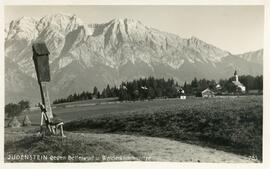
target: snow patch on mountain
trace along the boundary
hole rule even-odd
[[[77,28],[78,26],[83,24],[83,22],[75,15],[68,14],[64,13],[56,13],[58,14],[49,15],[42,17],[38,23],[37,26],[38,31],[41,32],[45,29],[49,27],[51,28],[49,29],[54,29],[54,31],[58,31],[58,32],[66,34],[71,31]]]
[[[258,65],[262,65],[262,51],[237,55],[233,55],[226,51],[205,42],[195,37],[185,39],[175,34],[164,32],[148,26],[143,25],[140,21],[132,19],[114,19],[108,22],[97,24],[93,24],[83,23],[82,20],[75,15],[62,13],[59,13],[38,18],[23,17],[13,21],[5,29],[5,57],[18,66],[13,68],[27,77],[36,79],[32,56],[32,42],[44,41],[50,52],[50,69],[54,85],[52,86],[54,93],[67,94],[67,91],[73,92],[81,90],[87,90],[95,86],[107,85],[107,83],[114,84],[140,77],[156,76],[161,77],[174,77],[177,81],[189,80],[195,77],[216,78],[220,78],[227,77],[236,66],[252,74],[259,74],[261,70]],[[14,71],[9,69],[4,73],[9,77],[14,77],[21,79],[14,75]],[[15,81],[10,78],[11,81],[6,83],[15,83],[9,86],[16,86]],[[19,85],[27,85],[28,82],[24,82]],[[86,81],[88,78],[93,80]],[[251,64],[256,66],[247,66]]]
[[[168,62],[168,65],[174,69],[178,69],[184,64],[184,60],[183,59],[178,61],[172,62]]]
[[[22,17],[19,19],[15,20],[10,23],[8,30],[8,32],[6,32],[6,39],[11,40],[20,40],[22,39],[28,41],[26,42],[30,42],[32,39],[36,39],[38,35],[38,33],[36,29],[36,25],[37,21],[34,18],[30,17]]]
[[[65,58],[61,58],[59,61],[59,69],[61,69],[65,67],[70,64],[73,60],[72,58],[68,57],[63,57]]]

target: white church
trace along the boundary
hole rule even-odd
[[[246,91],[246,87],[239,81],[237,72],[235,69],[234,75],[234,79],[235,77],[234,81],[232,81],[233,84],[239,89],[240,89],[241,92],[245,92]]]

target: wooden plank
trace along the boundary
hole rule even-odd
[[[48,86],[48,82],[40,82],[39,85],[40,83],[41,94],[43,105],[45,106],[47,113],[46,113],[49,118],[53,118],[52,109],[50,103],[50,101],[48,89],[47,84]]]

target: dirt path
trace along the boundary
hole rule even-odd
[[[185,162],[217,162],[240,163],[250,163],[255,161],[243,156],[221,151],[214,149],[184,143],[177,141],[161,138],[150,137],[138,136],[127,135],[113,134],[74,133],[67,134],[72,137],[84,137],[87,139],[97,139],[101,141],[112,142],[124,148],[137,153],[143,156],[146,160],[155,161]]]
[[[92,146],[96,149],[99,149],[106,152],[109,151],[116,155],[109,157],[108,161],[129,161],[133,160],[144,161],[155,161],[180,162],[210,162],[217,163],[221,162],[232,163],[248,163],[257,162],[259,161],[252,160],[247,157],[221,151],[209,148],[184,143],[168,139],[162,138],[140,136],[113,134],[107,134],[85,133],[66,132],[67,137],[69,140],[73,140],[80,141],[87,146]],[[26,137],[33,135],[33,133],[18,131],[13,131],[11,132],[5,132],[5,142],[10,141],[15,142]],[[117,147],[117,151],[115,150],[111,150],[104,148],[104,145],[108,146],[108,148],[111,146]],[[118,152],[124,152],[124,155],[122,156]],[[94,144],[88,144],[90,143],[96,143]],[[86,155],[92,155],[90,153]]]

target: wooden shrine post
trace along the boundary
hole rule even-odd
[[[48,88],[48,84],[50,81],[50,76],[49,59],[49,55],[50,53],[45,43],[34,43],[32,47],[33,51],[33,58],[36,72],[39,85],[41,94],[41,97],[42,103],[45,107],[49,118],[53,118],[52,110],[51,108],[49,95]]]

